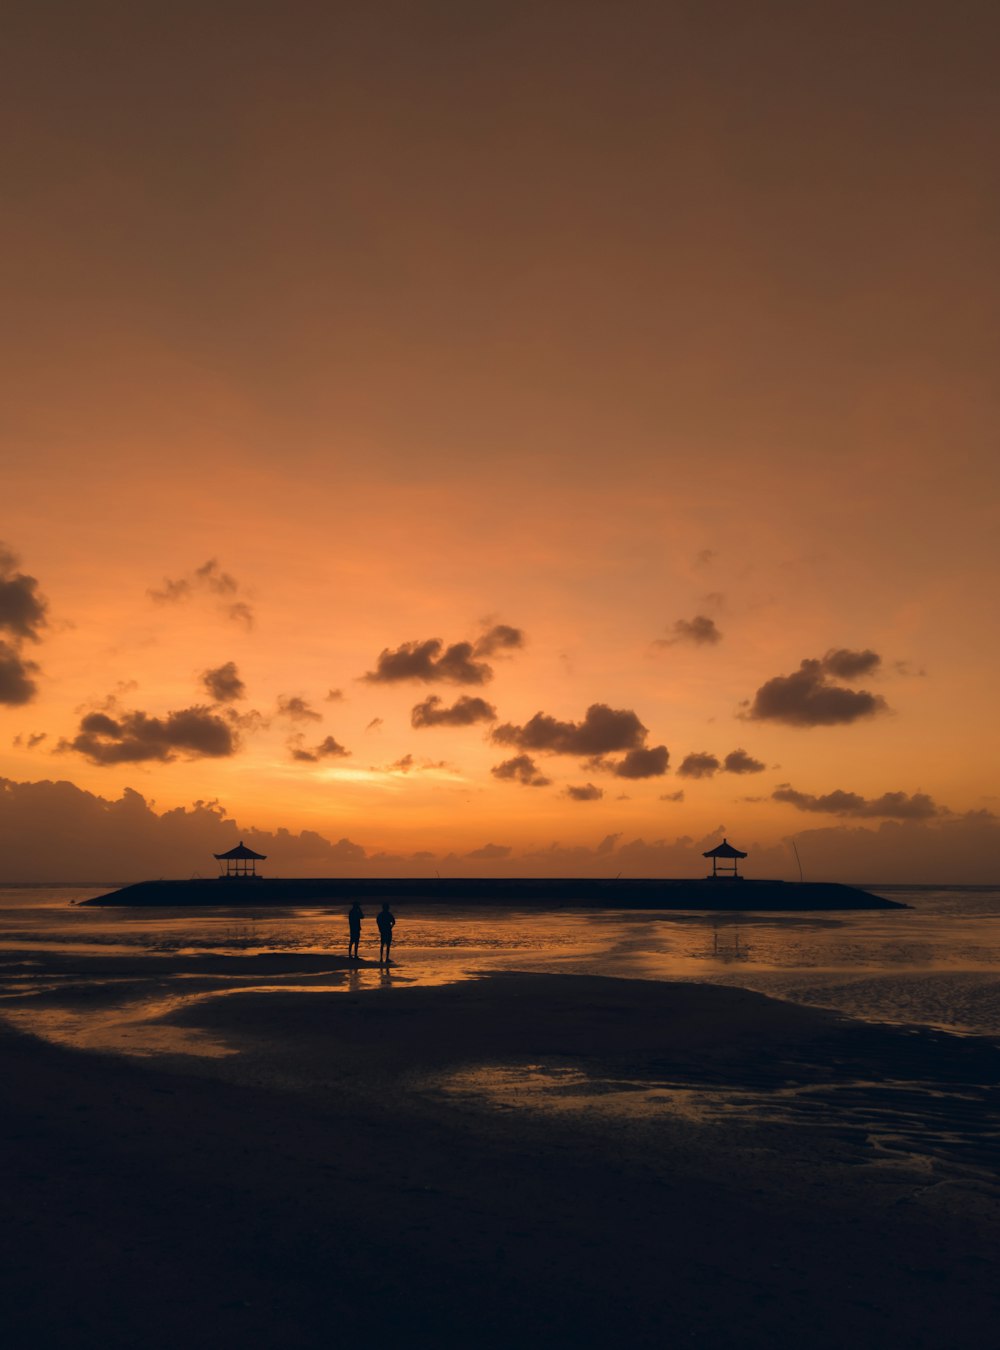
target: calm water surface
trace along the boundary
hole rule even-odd
[[[394,969],[388,975],[371,965],[349,973],[325,961],[346,956],[346,917],[340,910],[79,909],[73,904],[107,888],[13,888],[0,891],[0,1016],[17,1025],[69,1043],[156,1053],[155,1020],[185,1002],[247,990],[357,991],[383,984],[439,984],[506,971],[596,975],[737,985],[801,1004],[829,1008],[872,1021],[917,1024],[1000,1039],[1000,889],[885,890],[881,893],[912,906],[909,910],[838,914],[748,915],[579,909],[545,913],[502,908],[398,905]],[[374,963],[379,951],[372,907],[363,931],[362,957]]]

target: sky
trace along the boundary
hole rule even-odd
[[[7,7],[3,89],[3,510],[0,516],[0,881],[211,874],[212,856],[244,836],[267,846],[270,873],[697,875],[722,834],[749,852],[747,875],[798,876],[846,880],[996,882],[1000,836],[996,699],[998,530],[998,16],[992,4],[507,0],[341,3],[14,3]]]

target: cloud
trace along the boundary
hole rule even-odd
[[[20,733],[15,736],[12,742],[13,747],[18,748],[24,747],[30,750],[35,748],[47,738],[48,733],[44,732],[38,733],[29,733],[26,737]]]
[[[331,702],[340,702],[345,698],[342,690],[338,688],[337,689],[331,688],[325,697],[324,701]]]
[[[870,649],[856,651],[844,648],[828,650],[821,662],[823,670],[836,678],[847,681],[851,681],[862,675],[872,673],[881,663],[881,657]]]
[[[539,787],[549,786],[552,780],[542,774],[531,757],[525,754],[521,754],[492,767],[491,774],[502,781],[518,781],[522,786]]]
[[[630,750],[614,767],[615,775],[623,778],[638,779],[661,776],[667,772],[669,753],[665,745],[654,747],[641,747]]]
[[[633,710],[616,710],[597,702],[587,709],[583,722],[579,723],[561,721],[543,713],[537,713],[523,726],[506,723],[494,729],[491,736],[494,743],[511,745],[521,749],[580,756],[600,756],[608,753],[643,748],[648,732]]]
[[[423,728],[435,726],[466,726],[496,720],[496,709],[482,698],[463,695],[450,707],[442,707],[440,697],[432,695],[411,710],[411,725],[415,728]]]
[[[738,774],[752,774],[764,771],[767,766],[762,762],[752,757],[744,750],[739,748],[726,755],[723,765],[723,771]]]
[[[503,624],[497,624],[492,627],[476,641],[473,652],[476,657],[487,657],[492,656],[499,652],[523,648],[524,644],[524,632],[518,628]]]
[[[746,717],[752,720],[770,720],[803,727],[848,724],[889,710],[883,697],[864,690],[851,690],[828,682],[824,660],[804,659],[798,671],[788,676],[776,676],[757,689]],[[842,664],[835,652],[835,664]],[[858,657],[869,654],[849,654]]]
[[[322,721],[322,714],[317,711],[301,696],[289,696],[279,695],[277,702],[277,715],[282,716],[293,722]]]
[[[0,542],[0,630],[6,630],[17,641],[24,640],[39,641],[39,629],[47,625],[47,603],[38,593],[38,583],[36,578],[19,571],[19,557],[5,545]]]
[[[661,794],[657,800],[668,802],[683,802],[685,798],[684,790],[680,789],[672,793]]]
[[[501,846],[490,843],[463,855],[466,859],[481,860],[499,860],[508,858],[511,854],[512,850],[510,846]]]
[[[72,741],[61,740],[57,748],[61,752],[76,752],[98,765],[153,761],[172,762],[180,752],[188,758],[232,756],[238,748],[238,738],[231,724],[207,707],[194,706],[169,713],[164,717],[151,717],[142,711],[127,712],[114,717],[105,712],[90,712],[81,719],[78,732]]]
[[[36,663],[22,658],[16,649],[5,642],[0,641],[0,704],[19,706],[27,703],[33,699],[37,691],[37,684],[33,677],[39,673],[39,668]]]
[[[347,750],[330,735],[317,745],[309,749],[303,746],[300,739],[289,742],[289,747],[292,759],[299,762],[315,763],[327,758],[341,758],[350,756],[352,752]]]
[[[365,728],[365,732],[376,731],[381,729],[384,724],[384,719],[376,716],[372,718]]]
[[[566,786],[563,795],[572,800],[581,802],[598,800],[604,797],[604,790],[588,782],[587,784],[580,786]]]
[[[888,792],[875,799],[867,799],[856,793],[839,789],[818,796],[797,791],[788,784],[781,784],[772,794],[773,800],[790,804],[802,811],[865,818],[885,818],[897,820],[927,820],[940,815],[942,811],[927,794],[918,792],[911,796],[903,792]]]
[[[713,776],[720,769],[720,760],[714,755],[707,752],[694,752],[687,755],[677,770],[678,776],[697,779]]]
[[[370,683],[393,683],[412,680],[480,685],[492,680],[493,670],[487,663],[474,661],[474,645],[469,642],[459,642],[445,648],[441,639],[434,638],[429,640],[408,642],[393,650],[383,649],[378,658],[375,671],[368,672],[361,678]]]
[[[673,625],[674,637],[666,639],[657,639],[654,645],[668,647],[684,641],[697,645],[716,645],[723,637],[712,618],[702,615],[697,615],[691,620],[679,619]]]
[[[595,853],[598,857],[613,853],[619,839],[622,837],[620,833],[613,833],[605,836],[595,848]]]
[[[229,661],[218,667],[205,670],[201,675],[202,682],[208,693],[218,702],[230,702],[244,698],[246,694],[245,684],[239,676],[235,662]]]
[[[186,602],[198,594],[206,594],[216,597],[220,602],[223,612],[228,618],[249,628],[253,627],[254,617],[252,609],[245,599],[238,598],[242,589],[239,582],[229,573],[222,570],[217,559],[211,558],[199,567],[175,579],[165,578],[162,588],[148,588],[147,594],[156,604],[165,605]]]

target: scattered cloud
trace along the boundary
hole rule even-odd
[[[799,670],[788,676],[776,676],[757,689],[745,717],[751,720],[771,720],[802,727],[848,724],[889,710],[883,697],[864,690],[852,690],[830,682],[826,675],[833,673],[833,667],[826,666],[827,656],[823,660],[807,659],[802,661]],[[868,660],[876,654],[866,653],[845,653],[849,657]],[[843,654],[834,652],[834,666],[844,667]]]
[[[496,720],[496,709],[482,698],[463,695],[450,707],[442,707],[440,696],[432,695],[411,710],[411,725],[415,728],[423,728],[436,726],[465,726]]]
[[[722,638],[722,634],[718,629],[713,619],[704,615],[697,615],[691,620],[679,619],[672,625],[673,637],[654,640],[656,646],[668,647],[685,642],[697,645],[716,645]]]
[[[496,624],[487,630],[475,643],[473,653],[476,657],[489,657],[501,652],[524,648],[524,634],[522,630],[505,624]]]
[[[592,801],[602,799],[605,791],[589,782],[581,786],[566,786],[563,796],[575,801]]]
[[[600,756],[613,752],[643,748],[648,732],[633,710],[616,710],[598,702],[588,708],[581,723],[561,721],[539,711],[523,726],[506,723],[494,729],[491,736],[494,743],[511,745],[521,749],[580,756]]]
[[[241,699],[246,696],[246,686],[239,676],[235,662],[229,661],[218,667],[205,670],[201,677],[204,687],[214,700],[224,703]]]
[[[300,735],[288,743],[292,759],[299,762],[315,763],[327,758],[342,758],[350,756],[351,752],[338,743],[332,735],[327,736],[322,742],[310,749],[305,747],[302,742],[302,736]]]
[[[788,784],[782,784],[771,794],[773,800],[790,804],[802,811],[865,818],[882,818],[898,820],[925,820],[941,815],[942,811],[929,795],[920,792],[909,795],[904,792],[888,792],[875,799],[867,799],[856,793],[839,789],[818,796],[797,791]]]
[[[466,859],[492,861],[506,859],[512,854],[511,846],[502,846],[489,843],[479,848],[471,851],[463,855]]]
[[[594,851],[597,856],[604,856],[613,852],[618,841],[622,837],[620,833],[613,833],[605,836],[596,847]]]
[[[174,579],[165,578],[162,587],[148,589],[147,594],[156,604],[165,605],[185,602],[200,594],[213,596],[220,602],[223,612],[228,618],[249,628],[253,626],[254,618],[253,610],[245,598],[241,598],[242,586],[231,574],[221,569],[217,559],[212,558],[190,572]]]
[[[342,690],[338,688],[331,688],[325,697],[325,702],[340,702],[345,698]]]
[[[24,659],[14,647],[0,640],[0,704],[18,706],[28,703],[37,693],[37,683],[33,677],[39,673],[39,667],[35,662]]]
[[[384,719],[376,716],[372,718],[365,728],[365,732],[370,732],[379,731],[384,724]]]
[[[718,557],[718,551],[710,548],[703,548],[695,555],[695,566],[701,568],[708,566]]]
[[[661,794],[658,799],[667,802],[683,802],[685,798],[684,789],[680,789],[672,793]]]
[[[870,649],[859,651],[844,648],[828,650],[822,659],[822,667],[825,672],[840,680],[852,681],[860,676],[874,672],[881,664],[881,657]]]
[[[661,776],[667,772],[669,753],[665,745],[654,747],[640,747],[632,749],[614,767],[615,776],[632,779],[640,779]]]
[[[39,630],[47,625],[47,603],[38,593],[37,579],[18,570],[20,561],[19,556],[0,542],[0,629],[10,633],[15,643],[23,640],[40,641]]]
[[[38,733],[30,733],[26,736],[20,733],[13,738],[12,745],[16,748],[25,748],[29,750],[36,748],[47,738],[48,733],[44,732]]]
[[[915,667],[911,661],[905,660],[898,660],[893,663],[893,669],[896,674],[905,677],[914,677],[923,678],[927,676],[927,672],[926,668],[920,667]]]
[[[521,754],[492,767],[491,774],[501,780],[519,782],[522,786],[542,787],[551,785],[552,780],[541,773],[532,758],[526,754]]]
[[[88,713],[81,719],[77,735],[71,740],[62,739],[57,746],[58,752],[77,752],[94,764],[103,765],[152,761],[171,762],[181,753],[188,758],[232,756],[238,749],[238,738],[231,724],[208,707],[194,706],[169,713],[164,717],[150,716],[142,711],[131,711],[114,717],[99,711]]]
[[[711,777],[720,769],[720,760],[714,755],[707,752],[694,752],[687,755],[677,770],[678,776],[695,779]]]
[[[279,695],[277,702],[277,715],[284,717],[293,722],[300,722],[322,721],[322,714],[317,711],[301,696],[289,696]]]
[[[408,642],[395,649],[384,649],[379,655],[375,670],[366,673],[362,678],[369,683],[393,683],[412,680],[477,685],[488,683],[494,673],[488,664],[474,660],[474,645],[469,642],[459,642],[445,648],[441,639]]]
[[[741,747],[726,755],[723,764],[723,771],[738,774],[754,774],[764,771],[766,766],[763,762],[754,758]]]

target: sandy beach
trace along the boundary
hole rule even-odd
[[[20,1346],[318,1346],[361,1338],[369,1344],[464,1345],[688,1344],[715,1347],[981,1347],[1000,1313],[993,1275],[1000,1240],[1000,1194],[995,1175],[999,1049],[985,1039],[863,1024],[736,989],[573,976],[507,974],[437,987],[408,987],[390,974],[384,986],[334,994],[301,988],[194,1000],[162,1015],[166,1032],[201,1036],[214,1053],[131,1056],[81,1052],[7,1030],[0,1039],[5,1157],[2,1273],[8,1344]],[[102,995],[56,990],[53,1004]]]

